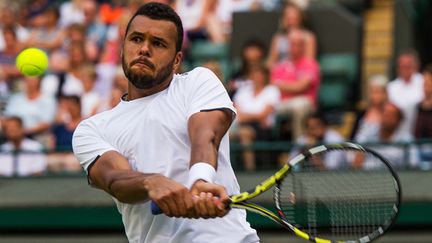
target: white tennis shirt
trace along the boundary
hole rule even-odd
[[[175,75],[169,87],[163,91],[149,96],[129,101],[122,101],[111,110],[103,112],[81,122],[74,133],[73,142],[74,152],[85,171],[96,157],[108,151],[117,151],[127,158],[133,169],[145,173],[160,173],[186,186],[188,178],[191,146],[188,135],[187,123],[190,116],[203,110],[226,108],[234,111],[232,103],[225,89],[219,79],[209,70],[205,68],[197,68],[185,74]],[[127,236],[130,242],[151,243],[193,243],[247,243],[259,241],[256,231],[252,229],[246,219],[246,211],[233,208],[224,218],[206,219],[194,219],[170,218],[164,215],[152,216],[149,203],[135,204],[126,204],[114,199],[122,216]],[[239,193],[239,186],[230,163],[228,133],[221,142],[218,154],[218,163],[216,183],[224,186],[230,195]]]

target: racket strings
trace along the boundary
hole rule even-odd
[[[332,240],[343,240],[358,239],[382,228],[387,228],[396,212],[394,206],[398,199],[394,179],[388,168],[374,155],[366,152],[360,155],[363,160],[363,167],[355,170],[353,159],[357,158],[359,152],[353,155],[351,150],[332,150],[314,158],[309,158],[293,172],[288,175],[278,184],[279,200],[279,205],[287,220],[291,224],[313,236],[325,236]],[[344,158],[336,163],[332,161],[324,161],[329,159]],[[339,166],[330,167],[336,164]]]

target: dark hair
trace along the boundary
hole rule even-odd
[[[327,119],[321,111],[317,111],[312,113],[311,113],[307,115],[304,119],[304,125],[306,126],[308,121],[312,119],[318,120],[319,121],[325,126],[329,125]]]
[[[69,100],[73,102],[79,106],[81,107],[81,98],[79,96],[75,95],[62,95],[58,98],[60,99],[67,100]]]
[[[177,33],[176,51],[180,51],[182,47],[183,41],[183,29],[182,22],[180,18],[174,10],[168,5],[155,2],[151,2],[141,6],[132,17],[128,23],[126,29],[125,34],[125,38],[127,34],[132,21],[135,17],[139,15],[148,17],[155,20],[164,20],[172,22],[176,25]]]
[[[244,43],[242,47],[242,51],[243,51],[248,48],[253,47],[255,47],[261,50],[265,56],[266,51],[266,47],[264,43],[258,39],[254,38],[250,39],[249,39],[245,42]]]
[[[10,117],[6,117],[6,121],[14,121],[18,123],[20,127],[23,127],[23,121],[21,117],[17,116],[8,116]]]

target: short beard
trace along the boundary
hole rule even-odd
[[[138,89],[150,89],[159,85],[165,81],[172,74],[174,63],[174,59],[169,63],[165,66],[160,69],[160,72],[156,73],[156,76],[141,74],[132,71],[128,66],[123,56],[122,58],[122,65],[124,73],[129,82]]]

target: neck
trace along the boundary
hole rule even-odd
[[[148,89],[139,89],[129,82],[128,89],[128,93],[126,99],[128,101],[145,97],[155,94],[164,90],[169,86],[172,80],[173,76],[174,75],[170,75],[164,82],[160,83],[155,86]]]

